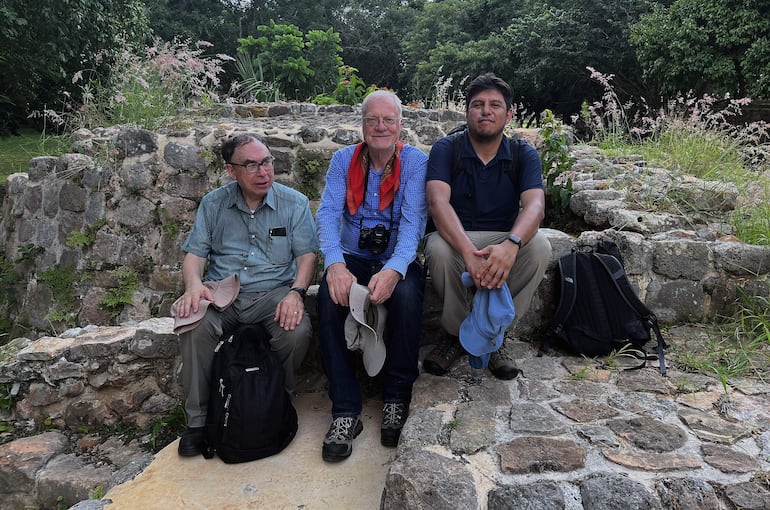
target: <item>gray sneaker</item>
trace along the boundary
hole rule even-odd
[[[491,354],[488,366],[489,369],[496,378],[503,380],[510,380],[517,377],[521,371],[514,366],[512,358],[506,348],[505,342],[503,342],[501,348]]]
[[[388,447],[393,447],[397,446],[401,431],[406,421],[408,414],[408,404],[401,402],[390,402],[383,405],[383,416],[381,428],[381,445]]]
[[[363,426],[359,416],[353,417],[340,417],[334,418],[323,440],[322,457],[324,461],[331,462],[338,462],[344,460],[350,456],[352,452],[352,441],[361,433]]]

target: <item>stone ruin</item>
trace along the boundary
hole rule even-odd
[[[276,180],[296,187],[316,200],[323,184],[323,171],[336,148],[360,141],[360,107],[272,104],[228,107],[217,110],[218,122],[190,115],[177,126],[155,132],[121,127],[77,131],[71,154],[31,159],[28,172],[10,175],[4,200],[0,237],[6,261],[15,261],[20,277],[15,299],[5,311],[13,321],[11,341],[0,349],[0,382],[9,385],[17,406],[12,411],[0,411],[0,420],[43,424],[66,430],[124,422],[145,431],[177,405],[181,392],[177,376],[180,360],[169,317],[170,304],[184,290],[181,276],[182,244],[195,217],[198,200],[208,191],[229,180],[218,152],[222,140],[234,132],[253,132],[265,138],[276,158]],[[741,198],[733,185],[676,176],[676,172],[650,167],[640,156],[609,158],[592,146],[572,145],[571,154],[576,162],[570,175],[576,192],[569,206],[582,230],[578,235],[545,228],[554,250],[550,267],[527,316],[516,323],[510,335],[536,343],[557,303],[556,260],[574,247],[608,236],[619,244],[629,278],[663,325],[707,321],[733,312],[739,294],[769,296],[770,248],[745,244],[736,238],[725,219]],[[460,112],[405,109],[403,140],[429,152],[431,144],[464,119]],[[675,210],[651,212],[644,205],[671,195],[683,196],[694,208],[686,215]],[[434,294],[427,289],[423,343],[433,343],[439,307]],[[66,268],[73,274],[70,287],[54,286],[42,276]],[[318,356],[310,355],[305,368],[307,374],[319,372]],[[128,290],[128,298],[115,307],[115,292]],[[537,147],[538,133],[523,133]],[[126,271],[135,276],[135,284],[121,279]],[[312,295],[307,310],[316,311]],[[319,381],[310,374],[306,384]]]

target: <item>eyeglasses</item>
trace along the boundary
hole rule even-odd
[[[269,156],[258,162],[251,161],[247,161],[244,163],[238,163],[230,162],[229,164],[232,166],[236,166],[243,167],[247,173],[257,173],[261,167],[266,171],[270,171],[273,167],[275,156]]]
[[[364,124],[368,127],[376,127],[381,120],[387,127],[393,127],[401,120],[397,117],[386,117],[382,118],[378,117],[364,117],[363,120]]]

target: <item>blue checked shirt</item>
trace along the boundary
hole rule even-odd
[[[381,170],[378,174],[370,168],[363,205],[351,216],[346,204],[347,173],[356,146],[349,146],[336,151],[332,158],[326,177],[326,182],[316,218],[321,251],[324,257],[324,269],[337,262],[344,262],[343,253],[384,263],[383,269],[394,269],[405,277],[409,264],[415,260],[418,246],[425,232],[427,213],[425,190],[425,179],[427,156],[415,146],[404,145],[401,155],[400,185],[396,192],[393,204],[383,211],[379,211]],[[390,242],[387,249],[380,255],[373,255],[367,248],[359,249],[358,244],[362,214],[364,227],[373,228],[380,223],[391,230]]]

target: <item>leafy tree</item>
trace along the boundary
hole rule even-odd
[[[749,0],[741,2],[722,0],[676,0],[668,7],[659,6],[631,27],[630,39],[646,77],[659,83],[663,91],[669,94],[691,90],[698,96],[704,93],[733,94],[739,97],[752,96],[759,98],[770,98],[770,19],[767,15],[770,10],[770,0]]]
[[[203,40],[212,44],[212,53],[218,53],[233,54],[237,46],[239,10],[237,6],[228,4],[220,0],[145,0],[151,27],[154,35],[165,41],[171,41],[175,39],[188,39],[194,41]]]
[[[305,36],[297,26],[289,24],[277,24],[271,19],[268,25],[257,26],[259,37],[250,36],[237,40],[240,44],[239,52],[251,57],[253,66],[263,69],[265,79],[274,82],[286,98],[305,100],[316,94],[332,90],[337,83],[337,72],[342,63],[339,53],[341,51],[339,34],[330,29],[326,31],[312,30]]]
[[[620,89],[638,95],[644,87],[634,53],[627,41],[629,24],[638,20],[641,14],[650,10],[650,0],[613,0],[609,2],[576,2],[572,0],[524,0],[514,5],[500,0],[446,0],[427,4],[412,34],[404,43],[407,53],[405,74],[411,77],[410,84],[415,94],[422,98],[429,97],[437,81],[450,78],[457,88],[465,77],[471,78],[484,71],[493,71],[513,84],[518,101],[537,113],[548,107],[561,114],[577,112],[583,98],[599,96],[600,90],[590,81],[586,66],[610,70],[617,76],[616,83]]]
[[[149,32],[143,0],[39,0],[35,2],[24,0],[5,0],[0,7],[0,76],[0,116],[1,120],[23,119],[33,110],[60,105],[63,91],[76,95],[79,90],[71,84],[72,74],[83,69],[104,70],[112,55],[127,44],[143,44]]]
[[[641,72],[628,41],[629,25],[639,19],[642,14],[651,10],[649,0],[613,0],[609,2],[576,2],[561,0],[544,2],[537,0],[532,2],[517,21],[505,30],[506,47],[510,48],[510,64],[515,73],[513,84],[522,101],[538,112],[548,107],[561,114],[576,113],[584,99],[600,96],[600,91],[590,79],[586,66],[614,73],[616,92],[622,96],[650,95],[641,79]]]
[[[366,83],[389,87],[397,90],[403,87],[401,76],[405,59],[405,53],[401,43],[409,37],[414,28],[417,16],[420,14],[424,0],[350,0],[344,5],[331,11],[331,24],[340,35],[343,56],[346,63],[355,68]]]
[[[315,94],[334,89],[338,81],[339,68],[343,65],[343,61],[339,54],[342,50],[340,35],[331,28],[327,30],[311,30],[307,32],[306,55],[314,72],[312,81]]]
[[[466,43],[488,37],[488,34],[477,33],[473,28],[472,17],[472,7],[478,0],[465,1],[461,0],[446,0],[439,2],[425,3],[423,12],[419,16],[411,33],[403,42],[406,53],[406,61],[403,73],[415,98],[429,99],[437,82],[447,79],[452,79],[457,83],[472,70],[459,66],[457,61],[458,55]],[[465,54],[469,57],[478,57],[478,55]]]

